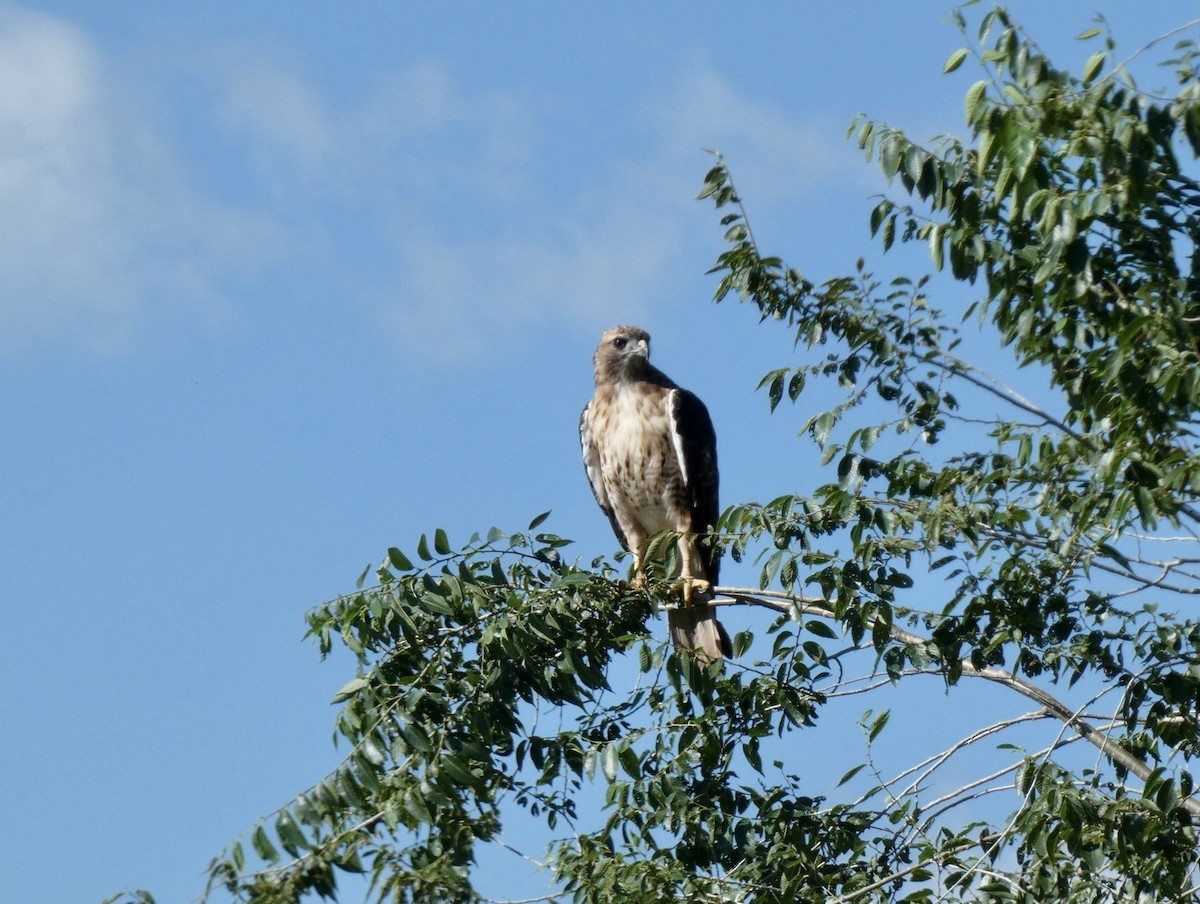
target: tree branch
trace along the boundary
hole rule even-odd
[[[1053,716],[1097,748],[1113,762],[1145,782],[1151,777],[1152,769],[1131,753],[1114,742],[1085,721],[1081,712],[1076,712],[1046,691],[1003,669],[992,667],[977,668],[969,659],[963,658],[958,663],[962,674],[981,678],[1001,685],[1037,703]],[[796,611],[831,620],[837,620],[827,600],[775,591],[730,587],[716,587],[713,592],[727,596],[728,600],[714,599],[712,605],[728,605],[739,604],[760,606],[784,613]],[[927,645],[928,639],[893,624],[889,628],[892,639],[904,644]],[[1193,797],[1183,797],[1180,803],[1196,821],[1200,821],[1200,801]]]

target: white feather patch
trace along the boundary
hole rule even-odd
[[[580,421],[580,435],[584,466],[589,483],[598,502],[602,507],[606,508],[610,506],[601,473],[599,457],[594,435],[593,412],[593,406],[590,401],[585,409]]]
[[[678,424],[679,389],[669,391],[668,398],[668,407],[671,431],[671,439],[682,480],[685,487],[690,485],[687,464],[682,443],[682,435]]]

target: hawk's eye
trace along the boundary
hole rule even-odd
[[[623,337],[618,337],[613,340],[614,346],[619,350],[623,350],[627,343],[627,339]]]

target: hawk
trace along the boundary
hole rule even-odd
[[[696,542],[696,535],[710,530],[719,516],[716,436],[705,404],[694,394],[682,388],[649,363],[649,334],[635,326],[617,326],[604,333],[594,356],[595,394],[580,416],[580,435],[585,469],[595,498],[608,518],[620,543],[634,555],[635,583],[643,580],[645,547],[650,537],[663,529],[686,534],[679,543],[681,605],[667,611],[670,634],[677,647],[694,651],[705,663],[732,655],[729,638],[708,602],[718,578],[720,550]]]

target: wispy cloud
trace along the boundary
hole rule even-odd
[[[399,263],[385,306],[387,320],[411,352],[444,351],[449,346],[471,351],[537,321],[597,329],[615,317],[640,318],[671,300],[680,276],[707,264],[710,245],[697,237],[712,226],[693,200],[706,164],[702,148],[720,148],[736,160],[739,183],[764,186],[757,209],[761,214],[829,184],[865,181],[856,154],[841,141],[840,130],[809,123],[740,92],[713,69],[698,69],[681,76],[668,89],[646,99],[642,116],[650,124],[642,141],[577,181],[573,193],[541,208],[541,220],[507,218],[498,210],[486,209],[480,215],[502,226],[486,236],[463,240],[428,226],[397,233],[395,241]],[[491,164],[485,153],[456,159],[454,165],[486,170]],[[543,133],[527,140],[530,145],[554,140]],[[470,107],[459,99],[451,99],[457,109]],[[523,122],[538,121],[527,111]]]
[[[219,62],[216,82],[223,96],[218,103],[219,118],[224,127],[245,142],[259,177],[282,193],[299,192],[306,196],[367,195],[390,201],[396,195],[412,198],[468,190],[499,198],[510,194],[511,171],[529,160],[529,128],[522,103],[492,87],[471,93],[454,84],[447,67],[421,58],[395,71],[377,74],[360,93],[338,99],[322,92],[287,59],[247,52]]]
[[[713,68],[696,68],[682,75],[670,92],[652,102],[660,117],[662,147],[679,151],[702,147],[723,152],[736,163],[740,181],[763,182],[759,195],[762,204],[792,203],[795,199],[836,181],[869,184],[859,160],[859,155],[843,137],[847,123],[810,118],[803,110],[785,110],[770,101],[759,99],[738,89],[732,81]]]
[[[222,270],[256,266],[277,237],[268,222],[250,214],[227,208],[189,190],[176,161],[143,115],[122,106],[103,55],[85,33],[59,18],[4,5],[0,10],[0,211],[0,352],[24,352],[48,342],[112,353],[126,347],[148,314],[194,304],[210,311],[221,303],[214,276]]]
[[[267,59],[256,57],[239,62],[226,75],[227,83],[221,112],[226,126],[249,137],[251,150],[257,160],[259,174],[278,179],[284,188],[299,179],[306,181],[315,180],[328,174],[331,163],[344,154],[344,148],[339,148],[339,138],[347,132],[336,120],[313,88],[298,75]]]
[[[180,144],[124,84],[93,39],[61,18],[0,6],[0,210],[0,351],[54,341],[112,351],[127,346],[146,322],[168,311],[204,315],[250,301],[232,290],[247,273],[340,279],[352,301],[368,305],[410,354],[432,357],[450,348],[479,351],[536,323],[595,330],[615,316],[634,319],[674,298],[680,273],[694,273],[711,259],[711,223],[692,201],[705,165],[702,147],[726,150],[744,189],[759,181],[758,212],[852,175],[839,130],[756,100],[711,66],[685,69],[646,89],[636,106],[618,117],[630,136],[591,136],[581,100],[553,86],[466,82],[452,63],[416,58],[390,71],[365,73],[357,90],[321,85],[286,55],[258,48],[203,55],[199,118],[212,128],[218,150]],[[247,189],[235,195],[211,179],[215,158],[232,166]]]

